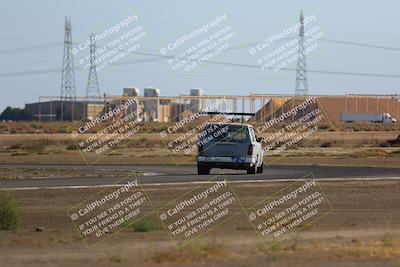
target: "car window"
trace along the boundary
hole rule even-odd
[[[206,133],[203,137],[203,139],[208,140],[207,142],[244,142],[248,140],[249,138],[249,134],[248,129],[246,126],[238,125],[220,125],[214,124],[209,126],[205,129],[205,133]]]
[[[230,127],[229,131],[227,132],[227,136],[226,141],[229,142],[243,142],[247,141],[249,136],[248,129],[249,128],[242,126],[238,126],[240,127]]]
[[[249,127],[251,141],[254,142],[256,141],[254,129],[250,127],[250,129]]]

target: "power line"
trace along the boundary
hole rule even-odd
[[[396,78],[400,78],[400,75],[390,74],[370,73],[352,72],[330,71],[322,70],[308,69],[308,72],[322,74],[339,75],[362,76],[375,77]],[[217,61],[203,61],[206,63],[216,64],[219,65],[234,66],[252,68],[260,69],[259,65],[246,64],[242,63],[227,62]],[[162,55],[146,52],[141,52],[137,51],[132,53],[143,55],[162,57],[162,58],[169,59],[174,58],[174,56]],[[296,71],[296,69],[294,68],[282,68],[279,70],[290,71]],[[188,58],[186,59],[189,60],[194,61]],[[272,68],[268,68],[272,70],[274,69]]]
[[[400,52],[400,48],[395,47],[385,46],[373,44],[364,43],[349,41],[335,39],[327,38],[319,38],[318,40],[325,42],[335,43],[340,44],[370,48],[383,50],[387,50],[391,51]],[[233,50],[247,48],[256,46],[262,42],[252,42],[254,43],[250,43],[243,45],[239,45],[235,47],[226,50]],[[275,41],[276,43],[295,39],[295,37],[291,38],[283,38]]]
[[[357,46],[376,49],[387,50],[399,52],[400,48],[373,44],[364,43],[349,41],[335,39],[327,38],[319,38],[319,40],[326,42],[341,44],[353,46]],[[48,43],[36,45],[5,50],[0,50],[0,54],[23,52],[42,49],[59,46],[63,44],[62,42],[54,42],[52,43]],[[255,46],[261,43],[259,41],[250,43],[239,45],[225,49],[228,50],[234,50],[247,48]],[[277,42],[285,41],[294,39],[295,37],[291,38],[283,38],[276,41]],[[77,45],[80,43],[73,42],[72,45]]]
[[[32,75],[41,74],[56,73],[60,73],[61,69],[59,68],[52,68],[50,69],[35,70],[27,71],[14,72],[4,73],[0,73],[0,78],[7,77],[27,76]]]
[[[5,54],[21,52],[25,52],[35,50],[39,50],[41,49],[53,47],[62,45],[64,43],[60,42],[56,42],[54,43],[49,43],[45,44],[37,45],[26,47],[17,48],[5,50],[0,50],[0,54]]]
[[[312,70],[308,70],[308,72],[320,74],[337,75],[357,76],[372,77],[395,78],[399,78],[400,75],[376,73],[347,72],[337,71]],[[142,59],[130,60],[114,64],[115,65],[127,65],[146,62],[160,61],[162,60],[175,58],[175,56],[162,55],[155,53],[136,51],[132,53],[147,56],[153,57],[149,59]],[[370,48],[394,51],[398,52],[400,49],[395,47],[381,46],[363,43],[345,41],[341,40],[325,38],[322,38],[319,40],[327,42],[356,46],[360,46]],[[30,75],[51,73],[59,71],[59,69],[46,69],[44,70],[40,70],[26,71],[6,73],[0,73],[0,77],[8,77]],[[13,49],[14,50],[6,50],[0,51],[0,53],[26,51],[34,49],[39,49],[59,45],[59,43],[49,43],[51,44],[46,44],[29,47]],[[229,66],[245,67],[250,68],[261,68],[257,65],[245,64],[239,63],[215,61],[205,61],[206,63]],[[252,44],[247,44],[235,46],[230,48],[230,50],[240,49],[250,47],[258,44],[256,43],[250,43]],[[288,71],[296,71],[295,69],[289,68],[281,68],[281,70]]]
[[[308,73],[324,74],[333,75],[355,76],[370,77],[393,78],[400,78],[400,75],[380,73],[370,73],[354,72],[332,71],[312,69],[307,69]],[[20,76],[38,74],[50,73],[55,72],[60,70],[58,69],[48,69],[46,70],[39,70],[18,72],[6,73],[0,73],[0,77],[5,77]],[[242,63],[229,62],[215,61],[205,61],[203,62],[218,65],[239,67],[256,69],[260,69],[259,65],[246,64]],[[174,56],[160,55],[160,54],[145,52],[135,51],[134,54],[144,55],[162,58],[163,59],[169,59],[174,58]],[[128,65],[136,63],[140,63],[144,61],[140,61],[136,62],[124,62],[113,64],[116,65]],[[280,70],[286,71],[290,71],[294,72],[297,70],[294,68],[281,68]],[[269,68],[272,70],[274,68]]]
[[[0,73],[0,78],[14,77],[23,76],[28,76],[32,75],[41,74],[59,73],[61,72],[61,68],[48,68],[50,69],[32,70],[22,71],[16,72]],[[157,59],[151,58],[153,59],[143,59],[131,60],[124,62],[118,63],[110,66],[119,65],[128,65],[138,63],[142,63],[156,61],[164,60],[165,59],[155,58]],[[82,68],[78,68],[81,66],[79,65],[75,65],[74,68],[79,72],[85,70]]]
[[[226,79],[247,79],[265,81],[269,81],[273,80],[280,81],[291,81],[294,79],[285,78],[287,79],[279,78],[262,78],[254,76],[240,76],[234,75],[236,76],[202,74],[180,73],[175,72],[173,73],[150,71],[137,70],[127,69],[113,68],[109,71],[123,72],[138,73],[152,75],[172,76],[197,77],[209,78]],[[312,82],[332,82],[336,81],[341,82],[358,82],[362,81],[375,82],[384,82],[389,80],[381,80],[359,79],[313,79]]]
[[[362,43],[354,42],[340,40],[325,38],[320,38],[319,40],[327,42],[342,44],[354,46],[364,47],[377,49],[394,51],[399,52],[400,52],[400,48],[390,47],[371,44]]]

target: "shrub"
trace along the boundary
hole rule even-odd
[[[326,141],[327,142],[323,142],[320,146],[320,147],[329,148],[327,147],[332,147],[333,146],[332,142]]]
[[[144,218],[137,221],[131,223],[129,222],[126,223],[128,229],[132,229],[136,232],[149,232],[162,229],[160,222],[158,220],[151,218]]]
[[[26,150],[31,153],[43,153],[45,149],[45,143],[43,142],[33,142],[33,143],[27,146],[26,145]]]
[[[79,149],[77,145],[74,143],[69,143],[66,148],[68,150],[78,150]]]
[[[17,229],[20,224],[21,218],[21,214],[20,209],[18,205],[13,196],[9,194],[4,192],[0,192],[0,230],[13,230]]]
[[[353,153],[349,155],[352,157],[357,157],[361,158],[372,157],[380,157],[387,156],[389,153],[384,150],[380,149],[365,149],[367,150],[356,151]]]
[[[20,149],[21,148],[21,144],[19,143],[14,143],[16,144],[12,144],[9,148],[10,149]]]
[[[391,152],[390,155],[395,156],[400,156],[400,150],[398,150]]]
[[[393,247],[393,240],[391,236],[392,235],[386,234],[385,234],[381,241],[382,241],[382,245],[385,247]]]
[[[188,245],[177,250],[169,251],[165,251],[159,252],[152,256],[151,260],[157,263],[182,263],[197,262],[204,259],[215,259],[219,258],[226,257],[227,251],[225,245],[221,243],[216,243],[214,239],[213,241],[207,243],[193,242]]]
[[[121,257],[117,255],[114,255],[110,257],[110,261],[112,262],[119,263],[122,261]]]

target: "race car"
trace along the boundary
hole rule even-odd
[[[213,123],[205,126],[198,139],[198,145],[197,168],[199,176],[209,174],[212,168],[217,168],[243,170],[247,170],[248,174],[263,173],[263,151],[261,143],[262,139],[261,138],[257,138],[253,126],[241,123]]]

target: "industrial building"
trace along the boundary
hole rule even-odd
[[[160,96],[160,89],[152,87],[144,88],[142,97],[139,89],[134,87],[126,87],[121,96],[104,96],[97,101],[91,101],[84,97],[73,101],[61,101],[55,97],[41,97],[39,102],[24,105],[26,110],[32,114],[36,120],[44,121],[59,120],[72,120],[91,119],[112,107],[134,98],[136,105],[131,105],[127,112],[142,111],[145,122],[167,122],[178,121],[182,118],[201,111],[215,101],[225,99],[224,105],[220,107],[215,111],[224,111],[228,109],[233,112],[248,112],[255,113],[254,121],[267,121],[289,110],[306,99],[311,97],[315,99],[315,103],[308,108],[312,110],[318,108],[322,111],[326,120],[333,123],[341,121],[341,113],[388,113],[399,122],[400,116],[400,103],[398,95],[353,95],[333,96],[305,96],[283,95],[268,95],[226,96],[204,95],[201,88],[190,89],[189,95],[171,96]]]
[[[137,98],[136,105],[130,105],[128,112],[130,113],[141,110],[144,116],[144,121],[149,122],[166,122],[179,120],[183,114],[198,112],[202,109],[202,101],[194,99],[182,102],[179,98],[161,97],[159,88],[150,87],[144,88],[143,92],[144,96],[140,96],[140,89],[135,87],[125,87],[121,97],[113,96],[106,96],[100,97],[93,101],[93,98],[78,97],[73,101],[65,100],[61,101],[59,97],[47,97],[43,96],[39,97],[39,102],[25,104],[25,108],[29,113],[33,114],[35,120],[42,121],[54,121],[91,119],[106,111],[114,105],[120,104],[132,98]],[[189,91],[191,95],[198,96],[202,95],[202,89],[193,89]]]
[[[192,99],[190,102],[190,110],[195,113],[200,111],[202,110],[201,101],[197,99]],[[190,90],[190,96],[202,96],[203,94],[203,90],[200,88],[195,88]]]
[[[146,88],[144,88],[144,97],[154,98],[158,98],[154,100],[144,100],[143,103],[144,107],[145,119],[147,121],[151,121],[158,122],[159,120],[159,108],[160,104],[159,102],[160,90],[156,88],[150,87]]]
[[[51,101],[38,102],[27,104],[25,104],[25,109],[28,113],[32,114],[35,120],[43,121],[81,120],[87,118],[92,118],[104,110],[104,106],[105,106],[103,102],[83,101],[73,101],[49,100]]]
[[[390,113],[398,122],[400,118],[400,100],[398,95],[378,96],[380,95],[345,95],[343,96],[314,96],[315,104],[309,106],[307,112],[317,109],[320,109],[324,115],[325,122],[337,123],[341,121],[341,113],[358,113],[362,114],[379,113]],[[293,98],[280,98],[272,99],[259,110],[257,112],[255,117],[257,121],[264,120],[269,120],[291,109],[295,106],[301,104],[307,97],[295,97]],[[299,119],[297,118],[288,118],[287,120]]]

